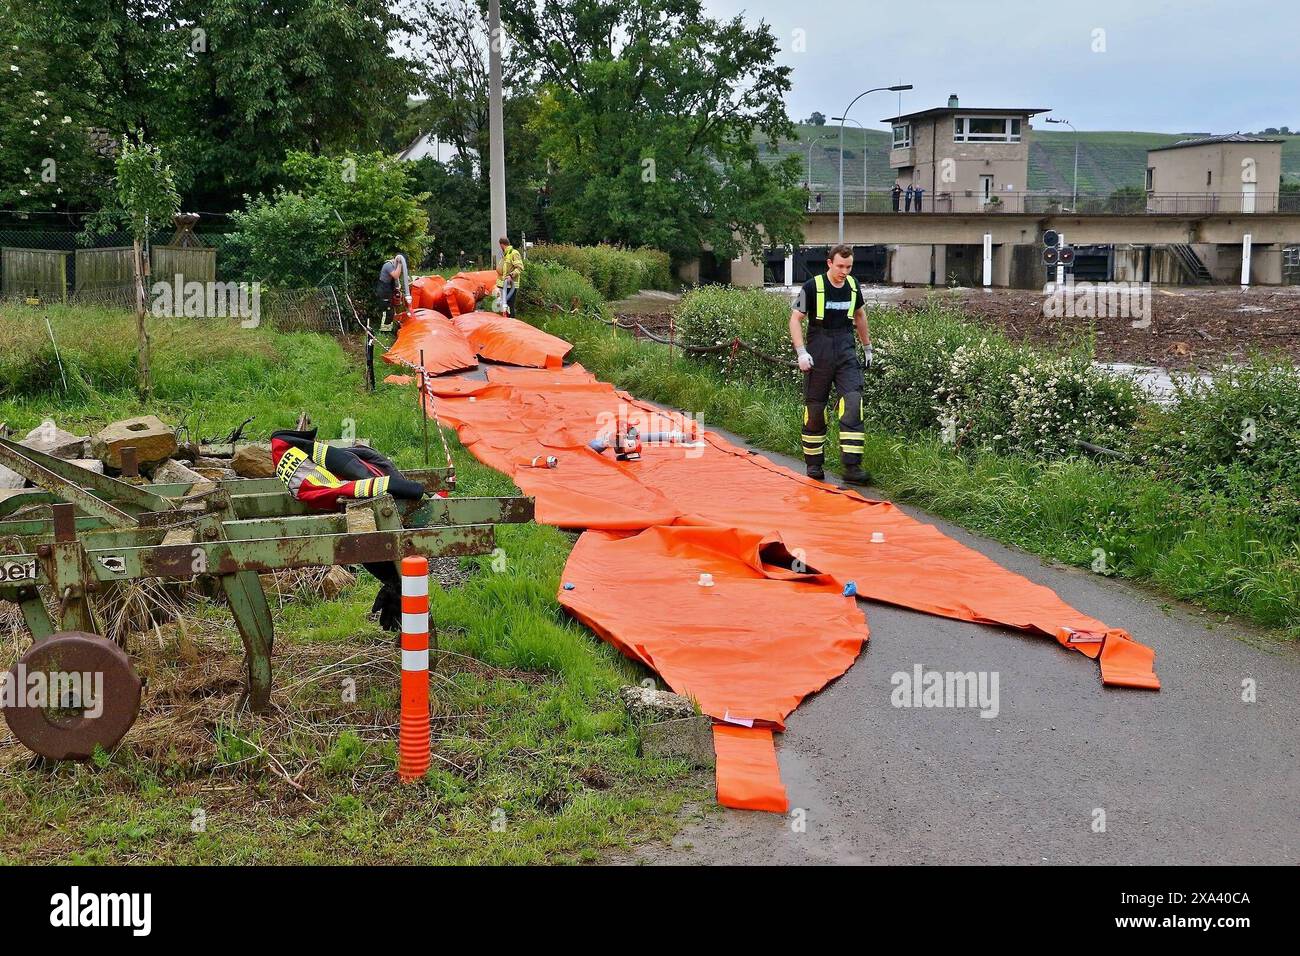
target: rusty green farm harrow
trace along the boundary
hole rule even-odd
[[[0,462],[38,486],[0,501],[0,599],[18,604],[34,643],[9,673],[3,710],[15,735],[34,752],[50,758],[85,758],[98,746],[113,747],[132,725],[138,712],[142,685],[122,648],[103,637],[94,599],[114,583],[153,578],[169,581],[207,580],[224,595],[243,641],[247,671],[245,702],[256,712],[268,707],[272,683],[273,624],[258,573],[287,569],[388,562],[410,555],[441,557],[489,553],[495,548],[495,524],[528,522],[534,514],[529,498],[443,498],[429,493],[422,500],[400,502],[388,496],[351,503],[343,513],[315,513],[293,498],[279,479],[244,479],[186,484],[137,484],[98,474],[0,438]],[[93,707],[84,694],[68,706],[66,698],[33,707],[22,699],[22,676],[36,674],[102,674],[102,689]],[[448,490],[455,480],[448,468],[406,472],[430,493]]]

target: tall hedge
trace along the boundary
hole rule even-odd
[[[672,285],[671,262],[668,254],[649,248],[629,250],[609,245],[581,246],[566,244],[536,244],[528,252],[528,262],[555,264],[571,270],[587,278],[600,294],[608,300],[617,300],[634,294],[642,289],[667,289]]]

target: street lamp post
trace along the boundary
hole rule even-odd
[[[838,216],[838,241],[841,245],[844,241],[844,212],[843,177],[844,122],[856,101],[869,93],[888,90],[893,91],[909,90],[914,87],[910,84],[900,84],[886,87],[873,88],[860,93],[851,100],[838,119],[840,124],[839,135]]]
[[[813,146],[825,139],[825,136],[820,136],[809,142],[807,152],[805,187],[809,192],[809,196],[811,196],[811,154]],[[811,200],[807,206],[811,212]]]
[[[1074,163],[1073,184],[1072,205],[1071,212],[1077,213],[1078,173],[1078,144],[1077,131],[1070,122],[1063,119],[1057,119],[1045,117],[1046,122],[1050,123],[1067,125],[1071,130],[1074,135]]]
[[[863,212],[867,212],[867,148],[866,127],[860,122],[852,119],[839,117],[833,117],[832,119],[838,121],[843,119],[853,123],[863,130],[864,134],[863,145],[863,159],[864,173],[862,182],[863,184]]]

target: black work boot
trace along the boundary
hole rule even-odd
[[[809,478],[821,481],[824,480],[825,476],[823,465],[819,462],[810,462],[806,464],[806,474]]]
[[[867,485],[871,484],[871,475],[861,468],[860,464],[854,463],[845,465],[842,478],[846,483],[858,485]]]
[[[379,590],[371,610],[371,616],[377,616],[379,625],[384,630],[400,634],[402,626],[401,595],[399,591],[391,588],[387,583]]]

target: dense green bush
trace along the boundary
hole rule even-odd
[[[570,311],[576,308],[584,312],[594,312],[608,318],[608,311],[604,299],[585,276],[571,269],[556,264],[535,262],[524,270],[518,295],[522,309],[539,310],[550,312],[560,309]]]
[[[676,315],[678,335],[687,345],[708,347],[727,344],[738,338],[768,355],[790,361],[794,358],[789,336],[790,303],[786,298],[755,288],[751,289],[714,286],[702,286],[689,291],[680,301]],[[732,378],[748,382],[785,382],[793,385],[801,380],[798,369],[778,366],[742,349],[734,353],[728,347],[722,351],[697,354],[696,359]]]
[[[671,290],[676,284],[673,277],[671,256],[667,253],[650,247],[641,247],[628,253],[639,263],[641,270],[640,289]]]
[[[412,264],[419,262],[427,239],[428,218],[422,203],[427,196],[415,193],[407,165],[378,153],[320,157],[292,151],[284,162],[284,177],[291,184],[272,195],[248,199],[247,209],[231,214],[237,230],[228,239],[222,268],[228,277],[284,287],[301,287],[326,283],[342,284],[345,267],[358,302],[368,302],[381,263],[401,251]]]
[[[1137,437],[1138,451],[1145,462],[1158,473],[1180,480],[1184,484],[1211,489],[1230,489],[1239,472],[1250,476],[1261,486],[1279,486],[1275,489],[1293,499],[1300,494],[1300,376],[1290,364],[1276,364],[1256,355],[1245,366],[1217,371],[1207,379],[1175,379],[1176,404],[1148,418]]]
[[[634,294],[644,288],[668,288],[671,283],[671,264],[667,254],[648,248],[628,250],[608,245],[580,246],[565,244],[536,244],[527,252],[530,264],[548,263],[565,267],[586,277],[606,300],[617,300]]]

